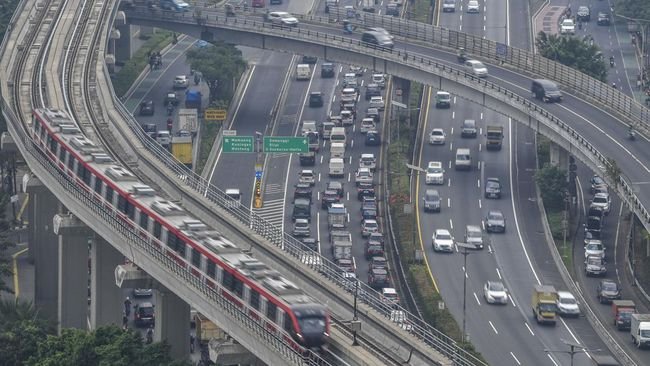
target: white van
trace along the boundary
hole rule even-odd
[[[470,149],[466,148],[458,148],[456,152],[455,161],[455,170],[472,170],[472,162]]]
[[[311,70],[309,65],[307,64],[298,64],[296,67],[296,80],[309,80],[311,77]]]
[[[344,158],[345,154],[345,144],[343,143],[338,142],[335,142],[331,143],[330,148],[331,158]]]
[[[336,125],[332,122],[323,122],[322,125],[322,130],[321,137],[324,139],[329,139],[330,137],[331,131],[335,126]]]
[[[161,131],[158,131],[156,135],[156,140],[160,145],[164,147],[168,147],[171,143],[171,135],[169,131],[165,130]]]
[[[346,139],[345,127],[334,127],[331,132],[330,135],[330,140],[332,143],[339,142],[344,144],[345,146],[347,142]]]
[[[329,164],[329,176],[332,177],[343,177],[344,175],[344,160],[341,158],[331,158]]]

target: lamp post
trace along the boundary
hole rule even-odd
[[[570,355],[570,365],[573,366],[574,364],[574,355],[579,352],[586,352],[588,351],[593,352],[597,352],[602,350],[600,349],[589,349],[579,344],[574,343],[561,339],[561,340],[565,345],[569,346],[569,350],[555,350],[543,349],[547,353],[566,353]]]
[[[353,314],[353,318],[351,323],[351,327],[353,332],[353,341],[352,345],[354,346],[358,346],[359,344],[357,340],[357,332],[360,331],[361,325],[360,321],[358,320],[357,313],[357,300],[358,294],[359,280],[355,278],[354,304]]]
[[[467,256],[470,254],[469,249],[475,249],[475,246],[464,243],[456,243],[457,246],[463,249],[462,254],[464,256],[463,279],[463,299],[462,330],[462,334],[463,342],[467,341],[466,328],[466,293],[467,271]]]

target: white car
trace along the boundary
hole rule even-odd
[[[188,79],[186,75],[179,75],[174,78],[173,85],[174,88],[187,88],[189,84],[189,83]]]
[[[465,67],[475,75],[475,76],[480,77],[487,77],[488,75],[488,71],[486,67],[481,61],[475,60],[469,60],[465,61]]]
[[[444,229],[436,229],[432,236],[432,242],[434,251],[438,252],[439,251],[449,252],[453,252],[454,244],[453,238],[448,230]]]
[[[496,281],[487,281],[484,287],[484,297],[487,303],[492,304],[508,304],[508,296],[507,291],[505,287],[502,282]]]
[[[379,228],[378,224],[376,220],[369,219],[365,219],[362,221],[361,228],[361,235],[364,237],[369,237],[372,233],[376,233],[379,232]]]
[[[566,34],[571,35],[575,34],[575,24],[572,19],[564,19],[560,24],[560,34]]]
[[[435,128],[433,129],[432,129],[429,135],[429,144],[435,145],[437,144],[444,145],[446,141],[446,135],[443,129],[439,128]]]
[[[357,184],[365,182],[366,183],[372,183],[373,181],[373,175],[372,171],[368,168],[364,167],[361,167],[356,171],[355,176],[355,181]]]
[[[372,171],[374,171],[376,167],[376,157],[371,153],[363,153],[360,158],[359,161],[359,165],[360,167],[364,167],[369,169]]]
[[[272,12],[268,13],[267,18],[271,23],[276,24],[287,26],[298,26],[299,21],[294,16],[287,12],[277,11],[279,12]]]
[[[385,88],[385,75],[383,74],[373,74],[371,83],[375,83],[376,84],[381,88]]]
[[[577,302],[575,298],[570,292],[566,291],[558,291],[558,295],[557,306],[559,314],[565,316],[576,316],[576,317],[580,315],[580,310]]]
[[[479,13],[479,4],[477,0],[470,0],[468,3],[467,9],[467,13]]]
[[[360,133],[364,134],[368,132],[376,129],[376,125],[373,118],[365,118],[361,120],[360,129]]]
[[[608,215],[610,211],[610,205],[611,201],[610,198],[609,193],[600,192],[595,194],[591,202],[591,206],[596,206],[602,209],[604,214]]]
[[[585,259],[590,256],[597,256],[595,257],[605,258],[605,247],[600,240],[591,240],[584,248],[584,253]]]
[[[444,178],[445,171],[442,167],[442,162],[433,161],[429,162],[426,170],[425,181],[426,184],[433,184],[442,185],[445,181],[445,176]]]
[[[385,107],[384,101],[382,96],[372,96],[369,102],[369,107],[372,108],[377,108],[379,111],[383,111]]]
[[[382,300],[385,304],[390,305],[398,305],[400,300],[397,291],[393,288],[382,288]]]
[[[302,170],[299,174],[299,183],[304,183],[309,184],[313,186],[315,183],[315,175],[313,171],[314,170]]]

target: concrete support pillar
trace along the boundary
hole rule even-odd
[[[132,38],[132,27],[126,23],[126,18],[124,12],[119,11],[117,14],[114,24],[114,28],[111,33],[111,39],[114,43],[113,52],[115,56],[115,60],[117,64],[122,64],[130,59],[134,53]]]
[[[142,39],[146,39],[150,38],[154,33],[155,35],[155,29],[154,27],[144,26],[140,26],[139,29],[139,38]]]
[[[569,155],[567,151],[558,145],[551,142],[550,145],[550,165],[557,166],[562,169],[568,170],[569,159]]]
[[[60,210],[61,205],[57,199],[45,186],[39,179],[34,176],[27,181],[26,191],[29,195],[28,210],[28,249],[29,257],[35,266],[34,302],[42,315],[49,319],[54,320],[58,319],[58,281],[59,263],[56,259],[59,255],[58,238],[52,229],[52,219]]]
[[[89,253],[88,248],[89,236],[93,234],[83,223],[74,216],[70,215],[56,215],[53,220],[54,232],[59,235],[59,253],[58,260],[59,264],[58,287],[58,328],[59,334],[63,328],[70,328],[87,329],[88,297],[88,263]]]
[[[100,326],[113,324],[119,326],[122,324],[122,313],[123,305],[122,290],[115,284],[115,267],[124,262],[124,256],[109,243],[95,233],[90,249],[91,267],[90,275],[91,281],[90,325],[92,330]]]
[[[159,341],[164,340],[171,345],[171,356],[175,359],[185,359],[189,357],[190,314],[190,306],[185,301],[169,290],[160,285],[160,290],[154,290],[155,302],[155,322],[154,341]]]

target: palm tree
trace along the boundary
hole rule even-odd
[[[12,327],[16,324],[25,321],[29,321],[42,328],[48,333],[55,333],[55,328],[54,324],[51,320],[40,318],[38,309],[34,306],[32,302],[19,300],[9,300],[0,300],[0,331],[8,329]]]

